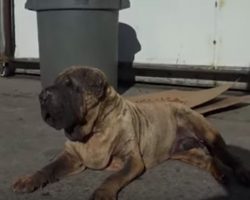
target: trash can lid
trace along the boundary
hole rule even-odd
[[[129,0],[27,0],[26,5],[25,3],[25,8],[32,10],[38,11],[45,10],[59,10],[80,9],[94,9],[99,10],[97,9],[106,10],[117,10],[124,9],[130,7],[130,3]]]

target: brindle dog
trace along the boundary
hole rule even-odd
[[[98,170],[109,169],[117,170],[114,174],[107,178],[93,194],[91,200],[115,200],[120,190],[135,178],[141,175],[144,171],[169,159],[179,160],[209,171],[217,181],[224,182],[224,173],[218,166],[218,160],[230,167],[240,182],[249,186],[250,180],[250,174],[237,159],[230,154],[224,141],[218,132],[202,115],[179,103],[162,102],[156,103],[133,103],[123,98],[109,85],[105,76],[99,69],[87,67],[71,67],[59,75],[52,86],[43,90],[39,96],[42,116],[48,124],[58,130],[63,129],[68,140],[63,151],[55,161],[33,174],[18,179],[12,186],[15,192],[31,192],[50,183],[54,182],[67,175],[80,172],[87,168]]]

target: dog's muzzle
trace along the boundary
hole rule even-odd
[[[46,122],[51,126],[58,130],[62,129],[65,125],[62,118],[63,117],[62,115],[63,107],[60,102],[57,95],[52,91],[47,89],[45,89],[40,93],[39,97],[41,109],[42,118],[43,118],[45,122]]]
[[[54,86],[49,87],[42,90],[39,96],[41,110],[41,114],[44,121],[52,127],[58,130],[63,129],[70,129],[75,126],[83,123],[82,120],[81,114],[79,110],[79,107],[81,107],[82,99],[81,94],[79,94],[75,92],[69,88],[58,85],[54,85]]]

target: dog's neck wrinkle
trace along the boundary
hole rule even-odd
[[[93,97],[88,96],[85,98],[86,106],[87,110],[91,110],[92,109],[99,103],[98,99],[93,99]]]
[[[88,112],[86,116],[87,122],[87,123],[81,126],[81,130],[84,134],[88,135],[92,133],[93,131],[93,129],[98,118],[98,111],[94,110],[97,109],[99,109],[100,105],[101,104],[97,104],[97,105],[88,110]]]
[[[112,86],[110,86],[109,88],[108,86],[106,93],[106,97],[102,99],[101,100],[91,104],[92,106],[87,109],[88,110],[87,115],[86,117],[88,121],[87,124],[86,124],[82,126],[82,130],[86,132],[85,133],[90,132],[94,130],[98,132],[98,129],[94,129],[98,127],[98,123],[105,123],[105,120],[109,120],[110,113],[115,114],[111,116],[115,116],[118,114],[118,115],[122,112],[122,108],[126,106],[125,105],[126,101],[116,92]]]
[[[111,86],[107,88],[107,91],[106,98],[103,100],[102,105],[99,112],[100,112],[101,119],[99,120],[104,120],[110,113],[117,109],[122,108],[123,100],[122,102],[122,97],[116,92],[112,86]]]
[[[143,141],[139,138],[141,138],[144,133],[145,133],[144,128],[142,124],[149,124],[149,122],[147,118],[144,114],[141,107],[137,105],[140,105],[140,102],[139,104],[131,101],[129,100],[124,100],[126,101],[126,105],[130,108],[129,111],[132,118],[136,119],[137,120],[132,120],[133,125],[135,128],[135,132],[137,140],[138,141]],[[141,144],[138,145],[141,146]],[[134,123],[135,122],[137,123]]]
[[[98,116],[100,115],[100,111],[102,110],[101,106],[103,101],[102,99],[100,100],[92,97],[94,96],[87,95],[84,100],[86,104],[86,108],[87,112],[86,113],[84,112],[86,114],[84,118],[83,120],[82,118],[82,125],[80,125],[81,127],[81,131],[88,136],[92,133],[95,126],[98,120]],[[76,126],[72,126],[74,127],[68,130],[73,130],[74,128]]]

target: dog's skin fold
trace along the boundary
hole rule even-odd
[[[87,168],[100,170],[105,169],[117,171],[105,180],[93,194],[91,200],[113,200],[117,199],[118,192],[131,181],[140,175],[146,170],[169,159],[179,160],[209,171],[217,181],[224,182],[224,172],[217,166],[217,159],[232,169],[237,178],[245,185],[250,185],[250,175],[240,162],[229,153],[226,145],[219,133],[202,115],[179,103],[168,102],[148,103],[133,103],[120,96],[108,83],[104,74],[99,70],[95,68],[77,66],[71,67],[60,74],[52,86],[43,90],[40,95],[41,110],[44,120],[51,126],[57,129],[65,129],[65,136],[69,139],[66,143],[64,149],[57,159],[32,175],[19,178],[12,187],[15,192],[30,192],[58,180],[67,175],[78,173]]]

